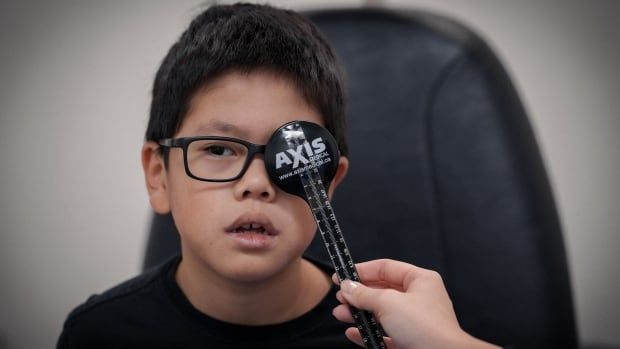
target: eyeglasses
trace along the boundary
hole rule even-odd
[[[158,143],[162,146],[171,148],[175,147],[183,149],[183,154],[185,170],[188,176],[198,180],[210,182],[224,182],[236,180],[243,176],[255,154],[264,153],[266,146],[255,144],[236,138],[213,136],[202,136],[198,137],[171,138],[159,140]]]

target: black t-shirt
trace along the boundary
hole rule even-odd
[[[360,348],[344,337],[344,331],[349,325],[341,322],[334,318],[331,313],[337,302],[335,295],[337,290],[334,285],[325,298],[309,312],[295,319],[281,324],[262,326],[251,326],[237,325],[220,321],[206,315],[194,308],[178,286],[174,277],[180,258],[176,257],[135,278],[125,282],[99,295],[92,296],[84,303],[71,312],[66,321],[57,346],[59,349],[78,348],[254,348]],[[329,266],[314,263],[328,274],[333,273]]]

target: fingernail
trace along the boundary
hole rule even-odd
[[[353,291],[355,288],[359,287],[359,283],[349,280],[344,280],[341,284],[341,288],[343,292],[350,295]]]

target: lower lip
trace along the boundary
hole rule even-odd
[[[257,233],[252,233],[245,232],[241,233],[227,233],[227,235],[233,239],[240,247],[248,249],[264,249],[270,247],[274,242],[277,236]]]

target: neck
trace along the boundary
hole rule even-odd
[[[254,282],[241,282],[224,278],[193,260],[184,256],[177,270],[176,281],[192,305],[200,311],[214,318],[228,322],[243,325],[265,325],[281,323],[298,317],[309,311],[318,304],[327,293],[332,285],[328,276],[316,266],[301,258],[290,264],[282,271],[266,280],[262,280]]]

